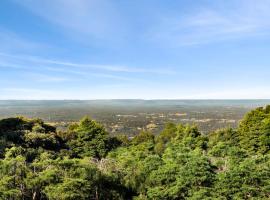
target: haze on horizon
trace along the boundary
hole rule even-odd
[[[266,0],[200,0],[196,1],[182,0],[165,1],[161,0],[138,1],[110,0],[2,0],[0,6],[0,99],[177,99],[270,99],[270,61],[269,57],[270,47],[270,1]]]

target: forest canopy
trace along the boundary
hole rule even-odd
[[[157,135],[142,130],[138,135],[131,139],[123,135],[112,137],[101,124],[87,117],[76,123],[70,125],[67,131],[57,131],[55,127],[49,125],[40,119],[27,119],[23,117],[8,118],[0,120],[0,199],[6,200],[25,199],[39,200],[116,199],[133,199],[137,200],[154,199],[166,199],[170,200],[185,199],[270,199],[270,106],[257,108],[246,114],[236,129],[228,128],[222,129],[206,134],[202,134],[196,125],[168,123],[162,132]]]

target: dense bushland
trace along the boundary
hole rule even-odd
[[[44,199],[58,200],[97,199],[195,199],[270,199],[270,105],[265,108],[258,108],[246,114],[237,129],[226,128],[203,136],[195,125],[188,125],[168,123],[162,132],[156,136],[148,132],[142,132],[130,140],[126,136],[110,137],[102,125],[86,117],[78,123],[72,124],[66,132],[57,132],[55,128],[45,123],[39,119],[11,118],[0,120],[0,199],[14,200],[18,199],[33,200]]]

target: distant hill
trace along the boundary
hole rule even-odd
[[[221,106],[234,106],[255,107],[262,106],[266,105],[270,103],[270,99],[254,100],[250,99],[238,100],[151,100],[129,99],[119,99],[114,100],[0,100],[0,108],[4,106],[86,106],[84,105],[93,106],[112,106],[121,107],[130,106],[135,107],[140,106],[144,107],[163,106]]]

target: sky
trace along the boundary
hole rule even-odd
[[[29,0],[0,0],[0,99],[156,99],[270,99],[270,0],[169,0]]]

